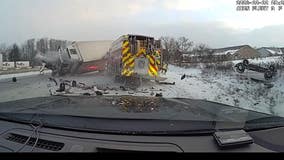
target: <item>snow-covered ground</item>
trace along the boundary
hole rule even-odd
[[[225,72],[209,70],[205,70],[189,68],[182,68],[174,66],[169,66],[169,70],[167,74],[168,80],[177,82],[175,86],[163,86],[162,88],[166,90],[164,95],[168,97],[179,97],[199,99],[205,99],[211,101],[217,102],[230,105],[258,111],[267,113],[271,113],[276,115],[280,115],[284,116],[284,82],[283,84],[284,76],[278,73],[277,77],[272,80],[271,84],[275,85],[271,88],[263,83],[253,81],[249,78],[264,79],[263,74],[259,73],[246,71],[244,74],[239,74],[235,72]],[[187,75],[185,79],[181,81],[181,77],[184,73]]]

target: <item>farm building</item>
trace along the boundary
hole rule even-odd
[[[227,56],[229,60],[246,59],[251,58],[255,58],[259,57],[259,54],[257,50],[248,45],[243,45],[239,46],[236,46],[224,48],[214,49],[213,55],[216,56],[222,56],[226,55],[226,58]]]

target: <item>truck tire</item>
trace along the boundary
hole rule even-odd
[[[273,73],[270,71],[266,71],[264,74],[264,78],[267,80],[271,79],[273,77]]]
[[[245,67],[243,63],[240,63],[236,64],[235,68],[236,66],[236,71],[239,73],[244,73],[245,69]]]
[[[248,66],[249,62],[247,59],[244,59],[243,62],[244,66]]]

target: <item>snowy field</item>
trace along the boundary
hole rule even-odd
[[[284,116],[284,79],[283,75],[279,72],[277,76],[268,84],[253,81],[249,78],[264,79],[263,74],[254,72],[246,71],[245,73],[241,74],[234,72],[225,72],[208,70],[194,69],[190,69],[182,68],[174,66],[170,66],[169,71],[167,74],[168,80],[175,81],[177,85],[173,86],[166,86],[162,87],[166,90],[165,96],[172,97],[179,97],[199,99],[203,99],[239,107],[247,109],[254,110],[271,114]],[[180,77],[184,74],[187,75],[185,79],[181,81]],[[270,83],[274,85],[271,89]]]

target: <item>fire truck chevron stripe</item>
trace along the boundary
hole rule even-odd
[[[122,51],[122,55],[124,55],[128,53],[130,49],[128,46],[128,48],[124,48]]]
[[[126,76],[131,76],[134,72],[132,69],[130,72],[129,70],[126,74]]]
[[[134,65],[133,65],[135,60],[133,57],[130,57],[126,62],[125,60],[124,66],[127,66],[132,67],[133,66],[134,67]],[[130,66],[130,65],[131,65],[131,66]]]
[[[140,56],[143,52],[142,53],[141,51],[137,53],[136,56],[136,57],[140,57]]]
[[[156,68],[151,65],[149,67],[149,71],[153,73],[152,74],[157,76],[157,72]]]
[[[122,50],[124,50],[128,48],[131,48],[127,45],[126,47],[122,47]]]
[[[123,50],[125,48],[129,48],[129,43],[128,45],[122,46]]]
[[[129,67],[134,68],[135,65],[134,60],[129,64]]]
[[[160,63],[161,65],[160,60],[156,59],[157,66],[158,65],[160,65]]]
[[[148,70],[148,74],[151,76],[153,76],[155,75],[151,72],[153,71]]]
[[[122,73],[122,75],[126,76],[130,76],[135,72],[132,70],[125,69]]]
[[[149,61],[148,70],[148,74],[151,76],[157,76],[158,74],[158,67],[155,63],[155,58],[153,56],[149,55],[147,55],[147,57]]]
[[[125,41],[122,46],[124,48],[128,46],[129,44],[129,42],[127,41]]]
[[[128,60],[131,56],[131,54],[129,52],[127,55],[122,58],[122,61],[124,64],[127,60],[128,62]]]
[[[151,56],[149,56],[149,60],[151,64],[155,64],[155,59]]]
[[[126,75],[128,71],[129,70],[125,69],[122,71],[122,75]]]
[[[136,57],[139,57],[143,54],[145,54],[145,49],[141,49],[136,55]]]
[[[157,72],[158,70],[157,66],[155,65],[149,65],[149,68],[154,71]]]

